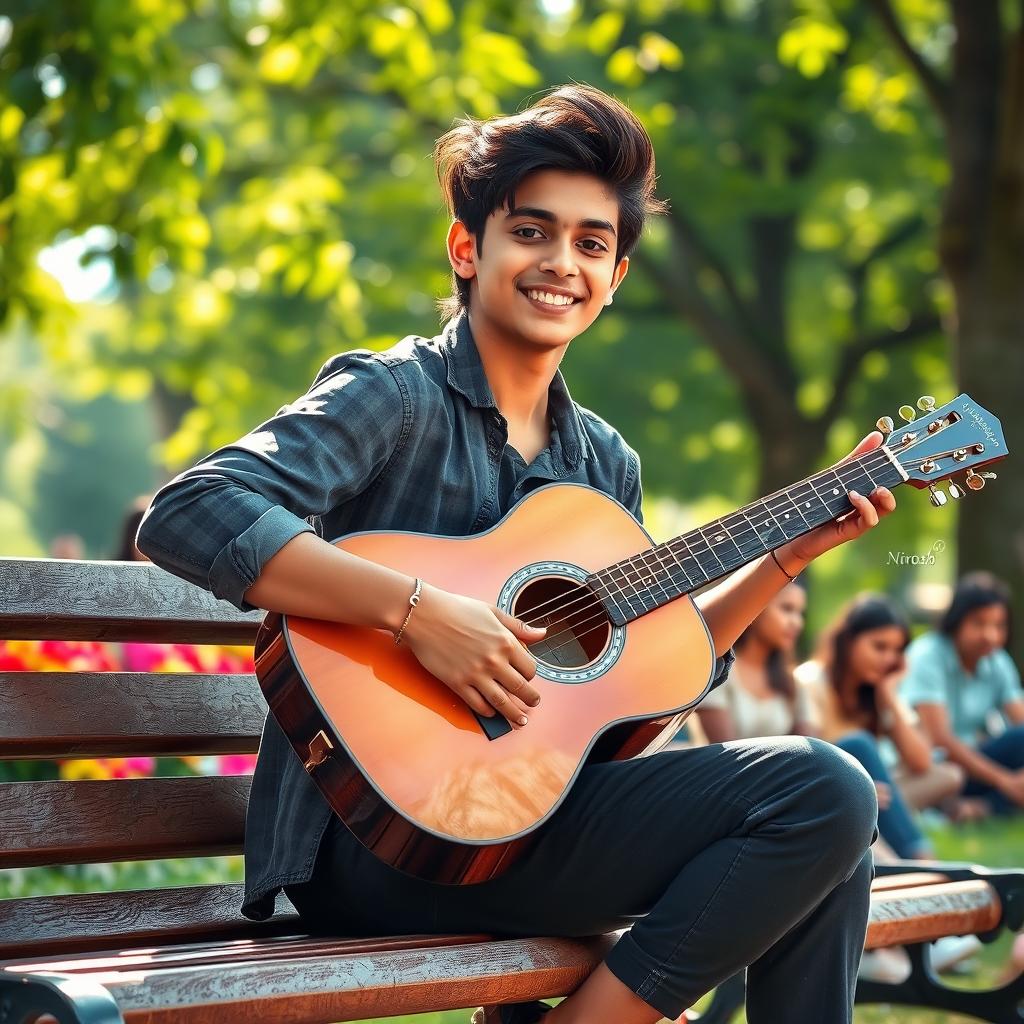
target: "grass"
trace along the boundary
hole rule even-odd
[[[115,865],[96,865],[62,869],[44,868],[0,871],[0,898],[74,891],[115,890],[170,885],[204,884],[241,879],[241,857],[187,861],[170,861]],[[1024,867],[1024,817],[1013,820],[990,821],[954,828],[947,826],[932,828],[929,832],[939,859],[975,862],[991,867]],[[854,1020],[858,1024],[973,1024],[973,1018],[901,1007],[857,1007]],[[986,988],[996,983],[1006,961],[1012,937],[1004,934],[996,942],[984,947],[974,959],[974,966],[969,976],[956,978],[947,982],[955,987]],[[398,1024],[468,1024],[469,1009],[392,1018]],[[734,1024],[746,1024],[741,1014]]]

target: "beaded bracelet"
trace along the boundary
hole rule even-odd
[[[419,601],[422,588],[422,580],[416,577],[416,586],[414,592],[410,598],[410,609],[400,629],[395,637],[395,644],[399,645],[403,633],[410,619],[414,609]]]

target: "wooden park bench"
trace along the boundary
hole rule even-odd
[[[239,883],[120,892],[27,897],[0,901],[0,1022],[26,1024],[44,1016],[65,1024],[172,1024],[266,1020],[281,1024],[318,1024],[561,996],[575,990],[615,941],[615,935],[576,940],[555,938],[495,939],[481,935],[384,937],[372,940],[305,935],[293,911],[256,924],[241,917]],[[65,759],[139,755],[198,755],[256,752],[267,708],[253,676],[71,672],[0,672],[0,760]],[[0,783],[0,868],[209,856],[241,852],[248,777],[176,777],[115,780]],[[0,558],[0,638],[251,644],[261,615],[245,614],[150,564]],[[1021,873],[907,863],[876,881],[867,946],[922,943],[949,934],[980,933],[986,938],[1021,925],[1024,881]],[[997,1024],[1020,1020],[1021,981],[996,993],[969,993],[940,987],[928,970],[926,945],[910,945],[917,971],[904,986],[861,986],[860,999],[947,1007]],[[726,1021],[741,994],[724,989],[702,1019]]]

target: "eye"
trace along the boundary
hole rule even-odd
[[[523,237],[544,237],[538,228],[530,226],[525,226],[517,228],[513,232],[513,234],[517,234],[528,231],[536,232],[536,236],[520,236]]]
[[[584,244],[588,242],[594,243],[596,247],[592,249],[588,249],[589,252],[608,252],[607,247],[595,239],[590,238],[582,240],[581,244]]]

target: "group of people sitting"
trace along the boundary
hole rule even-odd
[[[813,658],[795,666],[794,653],[803,628],[807,594],[799,580],[783,589],[735,643],[736,660],[727,683],[708,694],[698,707],[691,740],[712,742],[769,735],[803,734],[821,737],[843,748],[862,764],[878,787],[882,852],[902,858],[927,858],[932,852],[911,812],[935,806],[956,820],[1024,809],[1024,693],[1017,668],[1006,649],[1010,632],[1010,595],[1004,584],[989,573],[977,572],[962,578],[937,628],[912,639],[908,619],[896,603],[885,595],[865,593],[853,600],[824,633]]]
[[[989,573],[977,572],[963,576],[936,628],[912,639],[907,616],[893,600],[881,594],[862,593],[843,609],[821,637],[813,657],[797,666],[794,653],[803,630],[807,596],[800,579],[784,588],[735,643],[736,659],[727,683],[707,694],[688,723],[688,741],[697,744],[763,736],[796,734],[820,737],[839,746],[861,763],[876,784],[879,809],[876,859],[931,859],[934,852],[914,813],[932,807],[955,822],[1024,811],[1024,696],[1019,673],[1007,649],[1011,629],[1010,594],[1006,585]],[[899,968],[883,956],[877,965],[867,956],[865,966],[882,973]]]

